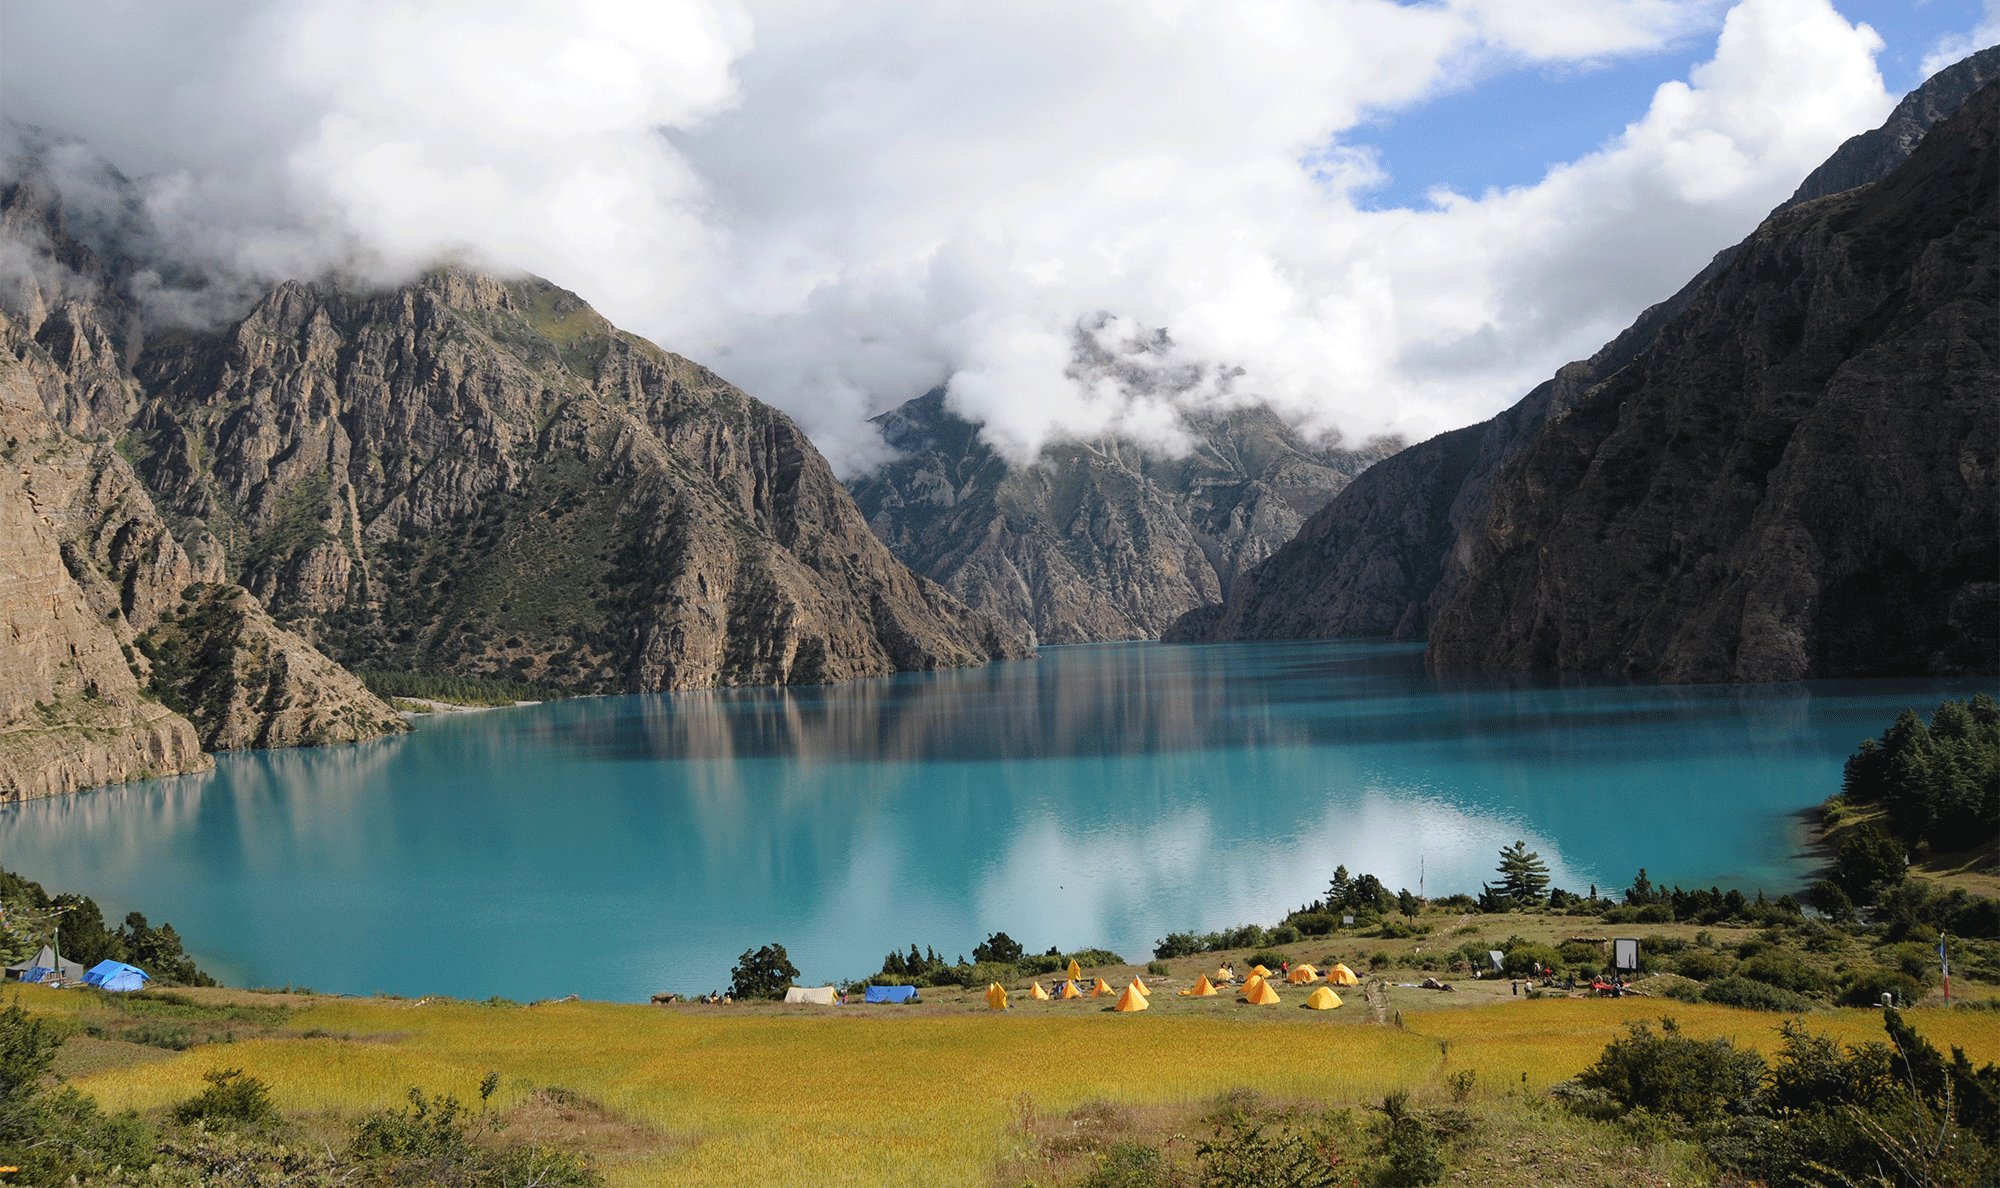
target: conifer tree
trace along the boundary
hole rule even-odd
[[[1518,840],[1515,844],[1500,851],[1500,862],[1497,870],[1500,876],[1500,891],[1509,898],[1520,904],[1538,903],[1542,900],[1550,882],[1548,868],[1537,852],[1527,851],[1525,840]]]

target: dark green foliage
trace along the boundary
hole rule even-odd
[[[1871,826],[1865,825],[1844,831],[1837,845],[1833,880],[1853,903],[1873,903],[1880,889],[1902,883],[1906,876],[1908,853],[1902,842]]]
[[[123,958],[124,948],[115,932],[106,927],[102,911],[90,897],[75,894],[62,894],[55,897],[55,906],[65,909],[59,919],[58,948],[63,958],[89,967],[107,959],[118,960]]]
[[[1013,940],[1003,931],[991,935],[973,950],[973,960],[977,963],[1015,963],[1023,956],[1023,946]]]
[[[198,968],[183,950],[181,938],[168,922],[153,929],[140,912],[130,912],[116,931],[106,926],[101,908],[89,896],[74,894],[49,895],[40,884],[0,868],[0,901],[15,911],[39,917],[64,908],[56,919],[56,936],[0,934],[0,951],[12,949],[24,956],[43,943],[53,938],[63,958],[89,967],[105,959],[125,961],[146,970],[158,986],[188,985],[213,986],[218,982]]]
[[[1853,972],[1842,984],[1839,1000],[1845,1006],[1870,1007],[1879,1005],[1883,993],[1893,994],[1896,1004],[1905,1005],[1916,1002],[1923,995],[1923,988],[1915,979],[1900,971],[1880,967]]]
[[[1156,943],[1153,956],[1163,960],[1197,953],[1256,948],[1271,943],[1269,931],[1258,925],[1252,924],[1205,934],[1185,933],[1172,933]]]
[[[1676,962],[1676,970],[1681,976],[1705,982],[1726,976],[1734,970],[1735,962],[1725,955],[1705,950],[1695,950],[1682,955]]]
[[[1376,1182],[1386,1188],[1419,1188],[1436,1183],[1444,1176],[1445,1164],[1435,1132],[1431,1126],[1408,1110],[1406,1093],[1396,1092],[1386,1097],[1383,1104],[1385,1118],[1380,1133],[1380,1152],[1385,1158],[1385,1165]]]
[[[1709,982],[1700,995],[1701,1001],[1747,1009],[1792,1013],[1799,1013],[1812,1009],[1813,1001],[1796,992],[1764,982],[1738,976],[1727,976]]]
[[[1623,901],[1626,906],[1642,907],[1654,902],[1657,893],[1648,877],[1646,869],[1640,868],[1633,884],[1625,893]]]
[[[1662,1018],[1657,1033],[1643,1020],[1629,1024],[1630,1035],[1607,1046],[1600,1059],[1576,1079],[1586,1087],[1600,1090],[1624,1110],[1641,1109],[1698,1124],[1721,1116],[1726,1110],[1739,1109],[1755,1097],[1765,1068],[1763,1058],[1753,1051],[1737,1051],[1729,1040],[1700,1041],[1682,1035],[1673,1019]]]
[[[435,700],[459,705],[506,706],[519,701],[543,701],[559,699],[568,695],[566,690],[550,685],[446,674],[399,672],[363,668],[352,670],[374,694],[385,699],[393,697]]]
[[[1847,923],[1855,920],[1855,911],[1852,899],[1837,881],[1828,879],[1816,882],[1807,893],[1808,899],[1817,910],[1828,919],[1838,923]]]
[[[1968,702],[1947,701],[1938,706],[1928,725],[1912,710],[1905,710],[1879,740],[1866,740],[1846,764],[1842,792],[1852,804],[1881,804],[1888,812],[1891,832],[1909,846],[1922,842],[1939,851],[1955,852],[2000,833],[2000,707],[1991,695],[1981,693]]]
[[[1749,957],[1738,966],[1736,972],[1739,976],[1799,994],[1810,996],[1822,995],[1832,988],[1829,980],[1815,968],[1804,963],[1794,951],[1768,950]]]
[[[1528,851],[1524,840],[1518,840],[1514,845],[1501,850],[1497,872],[1500,877],[1497,893],[1517,904],[1526,905],[1538,904],[1543,901],[1550,881],[1547,865],[1536,852]]]
[[[144,915],[136,911],[127,914],[118,936],[125,954],[122,959],[145,970],[158,986],[216,986],[216,980],[199,969],[185,953],[179,935],[169,922],[156,929],[150,927]]]
[[[94,1100],[71,1088],[46,1090],[44,1079],[67,1033],[52,1020],[27,1013],[16,1003],[0,1011],[0,1164],[21,1169],[8,1175],[8,1184],[57,1185],[99,1174],[119,1165],[138,1170],[151,1162],[149,1135],[135,1114],[106,1116]]]
[[[200,1120],[212,1126],[218,1124],[255,1125],[273,1122],[279,1117],[277,1109],[269,1094],[269,1086],[257,1077],[244,1075],[241,1069],[212,1070],[202,1075],[208,1086],[200,1093],[175,1105],[169,1112],[175,1122],[186,1125]]]
[[[731,994],[738,999],[765,999],[782,998],[800,975],[800,971],[791,963],[782,944],[769,944],[755,951],[746,950],[732,970]]]
[[[1511,939],[1504,947],[1504,970],[1511,976],[1533,976],[1535,964],[1539,962],[1545,971],[1552,970],[1564,964],[1558,951],[1546,945]]]

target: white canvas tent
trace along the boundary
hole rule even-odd
[[[787,990],[784,1001],[788,1004],[806,1004],[833,1005],[837,1003],[837,997],[833,986],[829,985],[824,987],[810,988],[794,986]]]
[[[33,958],[6,967],[6,977],[17,980],[28,970],[37,967],[54,971],[49,976],[51,980],[59,980],[67,982],[80,980],[88,969],[83,964],[63,959],[58,963],[52,946],[44,945]]]

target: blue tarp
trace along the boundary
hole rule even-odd
[[[870,1004],[879,1003],[904,1003],[916,1000],[917,988],[912,986],[868,986],[865,993],[865,1002]]]
[[[45,977],[53,972],[52,968],[36,966],[23,971],[20,977],[20,981],[28,983],[38,983]]]
[[[142,969],[120,962],[106,959],[86,972],[82,979],[86,984],[113,991],[127,991],[141,989],[150,978]]]

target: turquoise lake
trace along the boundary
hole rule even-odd
[[[1524,838],[1567,890],[1624,888],[1642,865],[1656,882],[1794,891],[1808,875],[1800,813],[1837,789],[1843,758],[1901,711],[1978,691],[1980,681],[1883,681],[1664,687],[1603,679],[1427,670],[1419,647],[1346,641],[1200,646],[1125,644],[1044,649],[1041,659],[825,687],[600,698],[423,719],[412,735],[359,746],[223,755],[214,773],[134,784],[0,809],[0,863],[56,889],[93,893],[111,921],[136,908],[176,926],[201,964],[233,985],[307,985],[324,992],[624,998],[722,988],[743,950],[778,941],[811,982],[864,976],[913,941],[954,959],[997,930],[1035,949],[1105,946],[1138,961],[1169,931],[1268,923],[1321,894],[1337,864],[1431,895],[1479,890],[1504,846]]]

